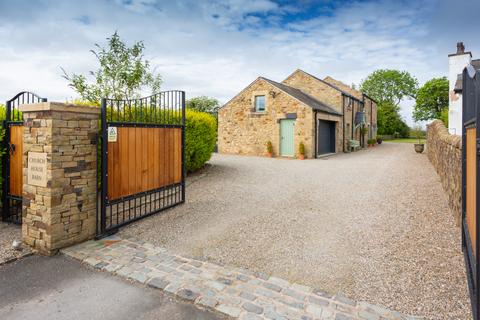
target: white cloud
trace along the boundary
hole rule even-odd
[[[88,0],[80,2],[72,1],[55,2],[46,0],[39,2],[15,1],[1,1],[0,10],[5,18],[0,21],[0,102],[5,100],[20,90],[30,89],[52,100],[64,100],[75,95],[61,77],[60,65],[70,72],[86,73],[96,67],[95,60],[89,52],[95,42],[105,44],[105,38],[116,30],[129,44],[143,39],[147,48],[147,56],[164,78],[164,89],[181,89],[187,91],[187,96],[210,95],[226,101],[260,75],[280,81],[298,67],[321,77],[330,75],[349,84],[357,84],[371,72],[379,68],[393,68],[409,71],[423,82],[434,76],[444,75],[447,71],[447,54],[454,51],[456,41],[463,40],[468,48],[480,53],[480,45],[476,40],[477,20],[461,18],[450,1],[350,1],[341,5],[326,8],[314,7],[330,14],[289,21],[288,15],[294,13],[302,14],[301,7],[267,0],[255,1],[168,1],[138,0],[109,2]],[[406,101],[402,106],[402,114],[409,120],[413,101]],[[462,6],[479,6],[472,1],[463,0]],[[312,5],[305,1],[304,6]]]

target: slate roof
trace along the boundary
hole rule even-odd
[[[454,89],[454,92],[457,93],[461,93],[463,88],[463,78],[462,74],[458,74]],[[476,59],[471,61],[471,65],[477,70],[480,70],[480,59]]]
[[[276,82],[272,80],[263,77],[259,77],[272,85],[285,92],[296,99],[315,110],[316,110],[330,114],[337,115],[341,116],[342,114],[337,111],[333,108],[319,101],[313,97],[307,94],[300,90],[281,83]]]

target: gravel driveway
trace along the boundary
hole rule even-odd
[[[244,267],[323,289],[334,293],[341,292],[352,298],[382,305],[409,314],[424,315],[432,319],[470,319],[467,285],[461,249],[460,228],[456,227],[438,177],[425,154],[416,154],[410,144],[385,143],[380,146],[351,154],[340,154],[324,159],[300,161],[296,160],[220,155],[213,156],[210,166],[203,175],[191,178],[187,190],[187,202],[183,205],[123,228],[121,234],[132,235],[181,254],[204,258],[217,263]]]
[[[12,246],[12,242],[15,240],[21,241],[22,236],[21,233],[22,233],[21,226],[8,223],[0,222],[0,265],[11,260],[20,258],[31,253],[31,251],[28,246],[22,244],[21,250],[15,250]]]

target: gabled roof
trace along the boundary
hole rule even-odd
[[[457,79],[455,83],[454,90],[455,93],[462,93],[463,89],[463,76],[462,74],[458,74],[457,77]],[[471,61],[471,65],[476,69],[474,70],[480,70],[480,59],[476,59]]]
[[[310,77],[316,79],[316,80],[325,84],[347,96],[354,99],[359,101],[362,102],[362,100],[357,97],[354,96],[348,92],[344,90],[338,86],[319,78],[303,70],[299,69],[297,69],[284,80],[284,81],[289,78],[294,74],[297,72],[301,72]],[[357,90],[356,90],[360,95],[365,96],[376,103],[376,101],[372,98],[365,94]],[[336,80],[331,77],[326,77],[326,79],[329,78],[338,82],[346,86],[351,89],[351,88],[344,84],[340,81]]]
[[[315,110],[335,115],[343,115],[337,111],[333,108],[319,101],[313,97],[307,94],[300,90],[281,83],[276,82],[272,80],[263,77],[259,77],[272,85],[288,94],[299,101]]]

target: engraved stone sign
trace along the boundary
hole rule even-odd
[[[28,155],[28,183],[31,185],[46,187],[47,185],[47,153],[29,152]]]

